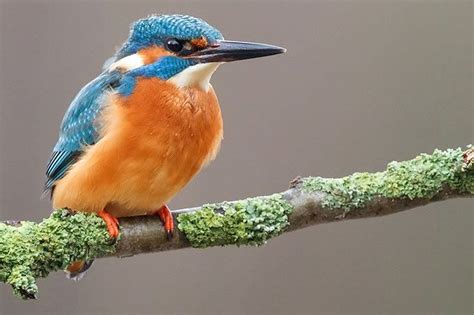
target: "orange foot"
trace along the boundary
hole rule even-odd
[[[103,219],[107,226],[108,231],[111,238],[117,238],[119,234],[119,223],[117,218],[113,216],[104,209],[97,213]]]
[[[159,216],[164,226],[165,230],[166,231],[168,240],[171,240],[173,236],[174,226],[174,222],[173,217],[170,210],[167,205],[164,205],[154,213],[152,213]]]

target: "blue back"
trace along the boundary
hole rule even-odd
[[[54,148],[46,170],[47,180],[45,184],[45,190],[52,188],[54,182],[62,178],[71,165],[77,160],[85,146],[94,144],[98,139],[98,127],[95,123],[97,117],[102,110],[104,97],[106,92],[113,89],[120,81],[122,75],[118,71],[112,72],[104,72],[84,87],[73,100],[63,119],[60,129],[59,139]]]

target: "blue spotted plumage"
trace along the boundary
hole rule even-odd
[[[46,170],[47,180],[44,186],[46,190],[52,188],[54,182],[62,178],[67,170],[79,157],[85,146],[94,144],[98,139],[98,126],[94,123],[103,106],[103,99],[106,92],[112,90],[119,83],[122,76],[117,70],[112,72],[104,72],[88,84],[80,91],[71,104],[63,119],[60,129],[60,135],[58,141],[55,146]]]
[[[139,20],[132,24],[130,34],[128,39],[124,44],[117,52],[114,59],[117,60],[135,53],[141,49],[155,45],[161,45],[169,38],[178,38],[184,40],[189,40],[203,36],[210,42],[213,43],[223,39],[222,34],[216,29],[201,19],[190,16],[182,15],[153,15]]]

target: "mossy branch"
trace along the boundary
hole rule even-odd
[[[25,299],[37,297],[36,278],[47,276],[49,272],[61,270],[75,260],[84,260],[108,256],[124,257],[137,254],[189,247],[204,247],[230,245],[260,245],[284,232],[302,228],[309,225],[355,218],[373,217],[394,213],[444,199],[460,197],[472,197],[474,193],[474,148],[465,152],[459,149],[437,150],[432,154],[422,154],[410,161],[389,163],[385,171],[376,173],[358,173],[339,179],[314,177],[300,178],[293,181],[289,190],[269,196],[250,198],[245,200],[205,205],[201,207],[174,211],[174,217],[179,226],[172,241],[168,241],[159,219],[155,217],[133,217],[120,220],[120,236],[116,242],[110,239],[102,220],[94,214],[75,213],[62,209],[54,211],[51,216],[40,223],[24,222],[0,222],[0,281],[12,285],[15,294]]]

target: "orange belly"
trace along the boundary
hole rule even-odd
[[[217,154],[222,136],[222,118],[217,99],[211,87],[208,92],[193,88],[178,89],[173,84],[154,79],[138,79],[133,95],[126,98],[114,95],[110,96],[101,122],[102,128],[100,141],[88,148],[78,162],[74,164],[64,178],[57,182],[53,197],[53,208],[67,207],[78,211],[95,212],[105,209],[115,216],[131,216],[144,214],[157,209],[169,200],[190,181],[197,172]]]

